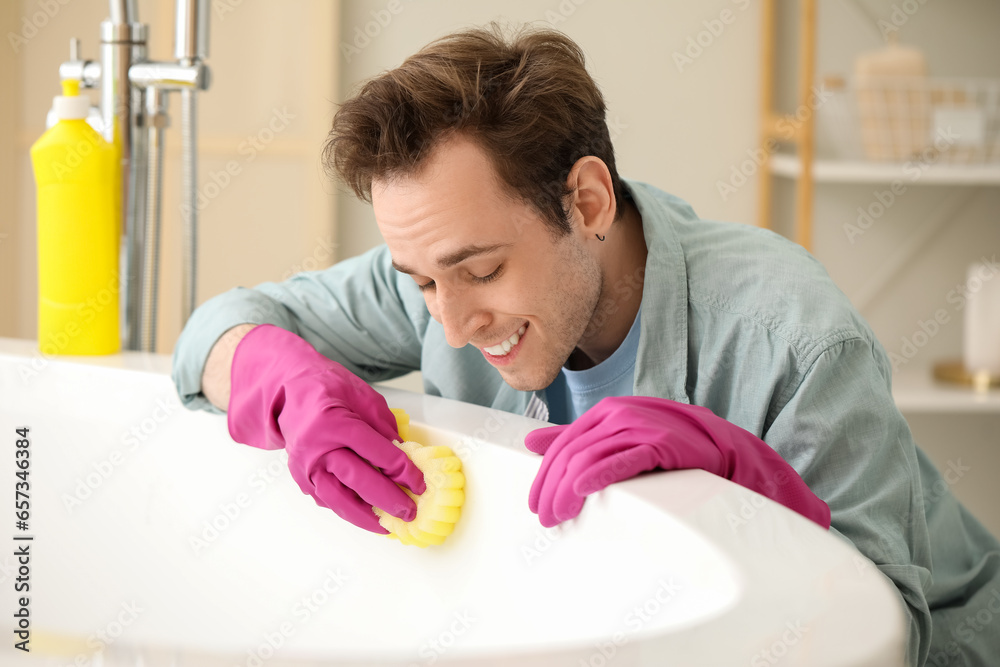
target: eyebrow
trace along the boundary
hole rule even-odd
[[[466,260],[476,256],[492,253],[499,249],[511,246],[513,243],[498,243],[487,245],[470,245],[445,255],[437,260],[437,264],[440,268],[445,269],[450,268]],[[392,266],[395,270],[408,275],[414,275],[418,273],[417,271],[399,264],[393,258]]]

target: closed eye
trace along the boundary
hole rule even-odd
[[[502,263],[497,269],[487,276],[472,276],[472,280],[478,284],[486,284],[498,279],[503,272],[504,267]],[[435,285],[434,281],[432,280],[426,283],[418,285],[419,290],[422,292],[426,292],[434,289]]]
[[[486,276],[481,277],[477,276],[473,276],[474,281],[480,284],[485,284],[497,279],[501,275],[503,271],[503,263],[497,267],[497,269],[490,274]]]

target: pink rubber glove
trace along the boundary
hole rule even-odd
[[[812,492],[791,466],[764,442],[749,432],[717,416],[706,408],[653,397],[628,396],[604,398],[571,424],[543,428],[531,432],[525,440],[526,448],[545,457],[529,493],[529,508],[538,515],[543,526],[549,527],[578,516],[587,495],[648,470],[702,469],[758,492],[796,511],[827,529],[830,525],[830,511],[827,505]]]
[[[233,440],[264,449],[286,449],[290,473],[303,492],[312,496],[317,504],[328,508],[356,526],[376,533],[387,534],[372,509],[373,505],[409,522],[416,516],[416,505],[397,484],[403,485],[418,495],[426,490],[422,473],[392,441],[399,438],[395,419],[382,396],[361,379],[315,350],[309,343],[293,333],[273,325],[259,325],[248,332],[235,349],[231,373],[231,393],[228,409],[228,428]]]

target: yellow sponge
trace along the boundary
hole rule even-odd
[[[409,440],[409,419],[404,410],[392,409],[396,417],[399,434],[404,441],[396,443],[423,473],[426,486],[425,492],[418,496],[405,488],[401,489],[416,502],[417,514],[413,521],[406,522],[385,512],[379,508],[373,508],[382,526],[391,532],[387,535],[404,543],[424,547],[443,543],[446,537],[452,533],[461,513],[461,507],[464,503],[464,488],[465,478],[461,470],[461,461],[448,446],[425,446]]]

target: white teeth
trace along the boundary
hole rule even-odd
[[[521,336],[526,332],[526,327],[523,326],[509,338],[498,345],[484,348],[486,352],[494,356],[506,356],[513,347],[517,345]]]

